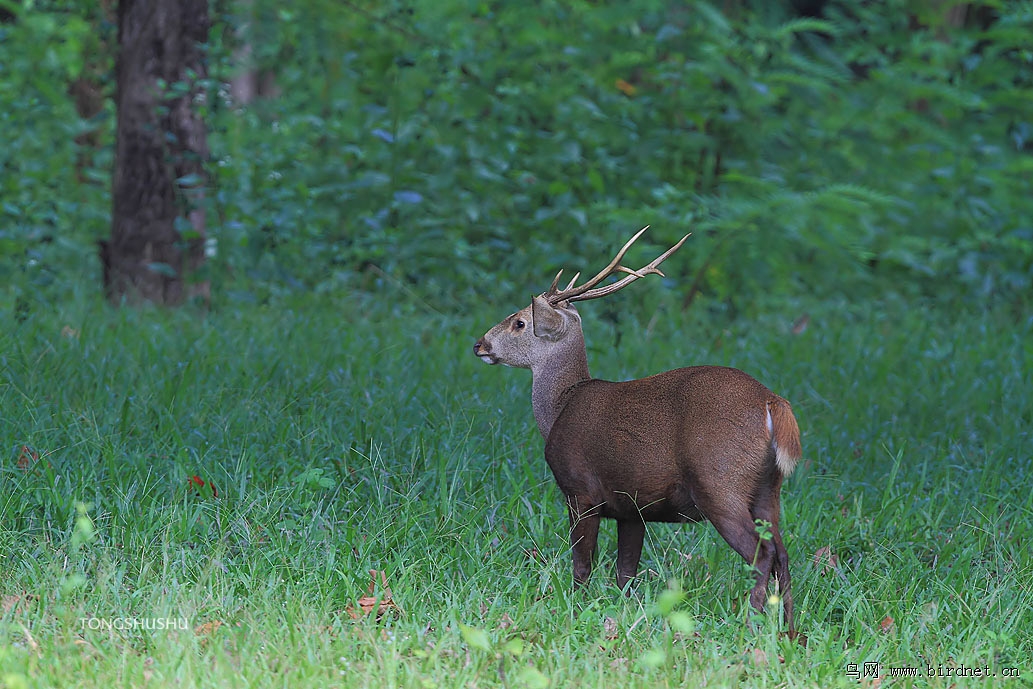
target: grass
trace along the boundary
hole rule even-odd
[[[750,572],[708,525],[649,526],[641,583],[629,599],[612,587],[616,538],[612,524],[604,524],[599,565],[587,591],[571,591],[565,515],[531,417],[528,372],[485,367],[469,351],[473,340],[506,313],[483,307],[458,317],[325,295],[211,312],[110,310],[85,299],[1,325],[0,336],[0,687],[196,686],[503,687],[857,686],[848,665],[879,661],[885,685],[925,687],[1023,685],[1033,683],[1033,560],[1026,545],[1033,534],[1030,433],[1033,422],[1033,324],[995,313],[946,313],[909,304],[811,306],[810,326],[798,335],[789,330],[804,306],[787,307],[756,322],[719,323],[698,312],[625,322],[619,332],[585,307],[592,371],[600,377],[628,378],[691,363],[728,364],[747,370],[792,401],[804,430],[805,462],[784,488],[784,528],[790,553],[799,626],[810,638],[806,649],[780,637],[774,617],[744,625]],[[372,596],[390,602],[382,616],[360,614],[373,569],[378,573]],[[957,679],[946,673],[986,667],[997,677]],[[918,668],[919,679],[891,678],[893,667]]]

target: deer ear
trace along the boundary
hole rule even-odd
[[[563,314],[556,309],[544,298],[540,296],[535,296],[532,301],[532,316],[533,334],[537,337],[552,341],[558,340],[565,329],[565,320]]]

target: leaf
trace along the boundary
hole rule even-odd
[[[177,273],[171,265],[161,262],[152,262],[147,264],[148,269],[165,277],[172,278],[176,278]]]
[[[195,636],[199,637],[199,642],[202,647],[206,647],[221,627],[226,623],[221,620],[213,620],[202,624],[195,627],[194,632]]]
[[[19,450],[17,462],[17,468],[23,471],[27,471],[34,466],[39,459],[39,453],[32,448],[26,445],[22,445]]]
[[[214,498],[218,498],[218,491],[214,484],[210,481],[205,481],[197,475],[193,475],[188,480],[188,489],[193,487],[195,496],[200,497],[208,497],[208,495]]]
[[[838,556],[832,553],[830,546],[825,546],[818,549],[811,558],[816,567],[821,567],[820,574],[823,576],[828,573],[838,571]]]
[[[204,177],[200,174],[196,173],[190,173],[176,179],[177,184],[182,187],[193,187],[203,185],[204,181]]]
[[[691,634],[695,629],[695,622],[693,617],[685,611],[674,611],[668,617],[668,622],[673,630],[685,634]]]
[[[367,595],[360,598],[356,601],[358,609],[353,606],[346,606],[345,611],[353,620],[373,613],[378,620],[389,611],[400,611],[399,607],[393,602],[391,589],[387,585],[386,572],[378,570],[369,570],[371,581],[367,590]],[[376,594],[378,575],[380,580],[381,589],[379,597]]]
[[[22,612],[26,608],[28,603],[38,600],[37,596],[32,594],[10,595],[6,594],[0,597],[0,613],[7,614],[13,610],[16,614]]]
[[[550,683],[548,677],[532,666],[525,666],[518,671],[516,677],[519,683],[531,689],[546,689]]]
[[[408,190],[401,190],[394,193],[394,200],[400,203],[417,204],[423,202],[423,197],[419,192]]]
[[[194,630],[195,635],[200,636],[210,636],[216,632],[224,623],[222,620],[213,620],[212,621],[200,624]]]
[[[840,28],[834,23],[825,20],[804,17],[792,20],[779,27],[774,33],[774,37],[779,38],[784,38],[791,35],[804,32],[824,33],[833,36],[837,36],[841,34]]]
[[[518,637],[507,640],[502,646],[500,650],[504,653],[514,656],[518,656],[523,653],[525,644],[524,640]]]
[[[492,652],[492,645],[489,636],[484,630],[474,627],[459,623],[459,627],[464,641],[471,647],[487,652]]]
[[[670,584],[670,588],[664,590],[659,596],[656,603],[659,614],[666,617],[673,611],[676,606],[684,600],[685,594],[678,582],[675,581]]]
[[[649,668],[657,668],[663,666],[667,660],[667,656],[664,650],[657,648],[646,651],[639,659],[639,663],[643,666]]]

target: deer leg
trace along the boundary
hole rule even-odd
[[[571,497],[568,501],[568,505],[570,520],[570,535],[573,559],[573,577],[576,585],[586,585],[590,576],[597,543],[600,521],[600,517],[596,507],[582,508],[577,504],[576,498]]]
[[[778,582],[779,594],[782,599],[786,621],[791,639],[795,636],[795,630],[793,614],[793,602],[791,592],[791,583],[788,554],[783,542],[779,527],[780,503],[778,492],[778,485],[772,490],[758,496],[753,512],[755,518],[770,522],[771,543],[774,550],[772,572]]]
[[[626,588],[629,581],[637,575],[645,533],[645,523],[639,519],[637,520],[622,520],[617,522],[618,542],[617,567],[617,581],[618,587],[626,592],[630,597],[630,588]]]
[[[791,581],[788,564],[788,555],[777,526],[773,526],[772,530],[775,552],[774,573],[779,585],[779,593],[782,599],[786,621],[790,638],[796,637],[793,614],[793,603],[791,591]]]
[[[750,603],[756,610],[763,612],[767,594],[767,588],[775,558],[775,547],[770,540],[760,539],[755,529],[752,516],[746,509],[730,513],[708,514],[710,520],[726,542],[756,570],[756,583],[750,593]]]

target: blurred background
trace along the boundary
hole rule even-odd
[[[886,297],[1029,311],[1033,267],[1033,2],[782,0],[564,2],[303,0],[216,0],[200,3],[208,22],[200,69],[186,69],[184,83],[157,83],[157,108],[183,95],[208,135],[200,173],[177,177],[179,187],[202,188],[203,231],[177,220],[181,241],[204,244],[193,279],[208,281],[214,308],[263,303],[282,294],[389,291],[447,314],[484,301],[516,307],[547,286],[556,268],[595,270],[635,231],[649,223],[640,253],[655,252],[691,231],[694,238],[664,267],[682,309],[700,306],[738,317],[780,302]],[[104,299],[98,242],[112,235],[120,10],[117,0],[0,0],[0,309],[18,314],[51,309],[69,298]],[[152,264],[163,275],[178,269]]]

